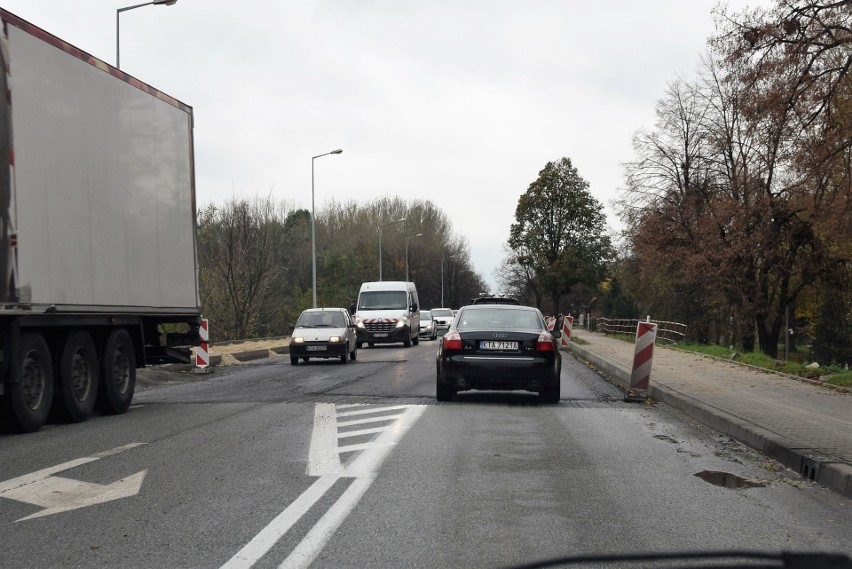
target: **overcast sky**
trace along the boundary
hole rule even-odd
[[[638,129],[654,124],[654,105],[673,78],[693,75],[713,26],[711,14],[716,0],[517,0],[330,0],[326,1],[180,0],[173,6],[148,6],[121,13],[121,69],[194,107],[197,196],[199,205],[223,202],[233,196],[273,195],[298,207],[310,208],[311,157],[341,147],[344,153],[315,160],[317,208],[331,199],[367,201],[377,197],[427,198],[448,214],[456,232],[468,241],[476,270],[493,286],[518,199],[548,161],[568,156],[590,185],[590,191],[605,207],[612,231],[621,227],[610,206],[623,184],[623,163],[631,158],[631,137]],[[139,2],[107,0],[0,0],[2,7],[109,63],[116,63],[116,9]],[[730,9],[770,4],[769,0],[731,0]]]

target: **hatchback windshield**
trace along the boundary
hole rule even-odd
[[[321,312],[304,312],[299,318],[295,327],[307,328],[316,327],[329,327],[340,328],[346,326],[344,317],[341,312]]]
[[[398,309],[403,310],[407,309],[407,293],[404,291],[367,291],[361,293],[359,299],[358,310],[385,310]]]

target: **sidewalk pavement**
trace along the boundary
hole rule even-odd
[[[654,350],[649,396],[680,410],[711,427],[761,452],[803,475],[847,497],[852,499],[852,394],[796,380],[787,376],[701,355],[663,347],[658,344]],[[569,349],[626,389],[629,383],[634,354],[634,344],[575,328],[572,336],[588,343],[582,345],[572,342]]]

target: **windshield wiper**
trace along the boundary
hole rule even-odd
[[[613,567],[626,567],[644,566],[648,562],[659,562],[655,567],[701,569],[716,567],[747,569],[768,568],[805,569],[852,569],[852,559],[843,554],[790,552],[770,553],[739,551],[724,552],[641,553],[639,554],[567,556],[507,567],[506,569],[534,569],[589,564],[596,567],[604,563],[617,564]],[[711,564],[695,564],[697,560],[707,561]],[[725,560],[723,566],[718,563]]]

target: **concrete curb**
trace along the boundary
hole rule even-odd
[[[810,448],[801,448],[793,442],[757,425],[693,398],[669,387],[650,385],[649,396],[689,415],[708,426],[766,455],[808,479],[816,482],[847,498],[852,498],[852,465],[841,461],[836,457],[826,456]],[[611,360],[572,342],[567,349],[588,362],[626,391],[630,380],[630,372]]]

